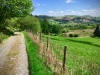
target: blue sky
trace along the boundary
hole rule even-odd
[[[100,0],[32,0],[33,4],[36,8],[32,13],[34,15],[43,15],[56,16],[71,15],[81,15],[79,16],[83,15],[87,15],[96,16],[98,17],[99,16],[100,18]]]

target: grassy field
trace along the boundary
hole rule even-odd
[[[95,29],[82,29],[78,30],[68,30],[68,32],[63,34],[63,35],[68,37],[70,33],[71,34],[78,34],[79,37],[89,36],[93,36],[93,33]]]
[[[99,73],[100,69],[100,38],[85,37],[77,38],[69,38],[57,36],[50,36],[50,46],[54,48],[53,49],[55,53],[58,58],[58,59],[62,60],[63,56],[63,49],[66,44],[68,48],[67,53],[67,60],[66,64],[67,70],[71,70],[71,69],[73,70],[73,74],[76,75],[100,75],[100,71]],[[47,37],[49,36],[45,36],[43,37]]]
[[[30,39],[26,33],[24,33],[26,42],[27,51],[28,55],[29,67],[29,74],[32,75],[52,75],[52,73],[50,69],[48,69],[44,63],[44,59],[41,58],[39,54],[39,46]]]

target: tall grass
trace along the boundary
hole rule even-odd
[[[29,74],[32,75],[52,75],[53,74],[49,68],[45,65],[44,61],[45,60],[41,58],[39,54],[39,46],[30,39],[26,33],[24,33],[26,42],[27,51],[29,64]]]

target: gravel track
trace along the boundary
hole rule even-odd
[[[17,39],[15,38],[17,37],[13,36],[11,37],[7,40],[7,41],[0,49],[0,68],[1,68],[6,59],[6,55],[8,54],[16,40],[13,39]]]
[[[28,66],[28,62],[26,50],[25,42],[23,33],[22,33],[16,32],[18,33],[14,33],[18,35],[15,36],[11,36],[0,48],[0,75],[29,75]]]

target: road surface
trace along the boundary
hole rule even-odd
[[[14,33],[17,35],[13,36],[10,36],[12,37],[8,38],[4,44],[0,46],[0,75],[29,75],[28,66],[28,62],[26,50],[25,43],[25,41],[23,33],[18,32]]]

